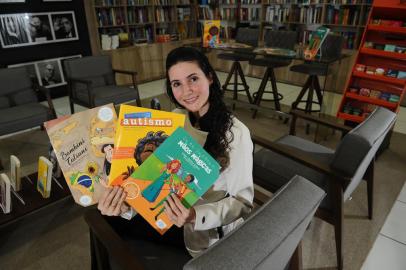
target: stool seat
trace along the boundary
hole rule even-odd
[[[286,66],[290,64],[292,60],[284,58],[268,57],[263,57],[261,58],[256,58],[249,61],[251,62],[249,62],[251,65],[269,67],[276,68]]]
[[[295,65],[294,65],[289,69],[293,72],[296,72],[304,74],[320,76],[326,76],[327,74],[327,65],[323,63],[317,63],[311,62],[313,63],[306,63]]]
[[[235,61],[250,61],[251,59],[255,58],[255,54],[243,53],[221,53],[216,56],[220,59]]]

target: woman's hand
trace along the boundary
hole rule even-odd
[[[127,212],[129,210],[129,206],[124,203],[124,201],[127,195],[123,188],[119,186],[116,186],[112,187],[108,187],[102,195],[98,203],[98,209],[100,210],[101,214],[109,216],[118,216],[123,213]]]
[[[190,208],[190,209],[185,208],[179,199],[175,194],[171,194],[164,203],[165,211],[170,220],[171,220],[176,226],[181,227],[186,223],[194,223],[195,221],[196,214],[194,208]]]

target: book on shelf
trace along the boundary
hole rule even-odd
[[[313,32],[311,38],[307,47],[304,52],[304,57],[309,60],[314,59],[316,56],[328,34],[330,31],[330,29],[325,27],[320,27],[315,31]]]
[[[164,234],[173,224],[166,214],[164,204],[169,196],[177,196],[186,208],[191,208],[213,184],[219,176],[220,166],[184,129],[180,127],[159,146],[128,178],[124,179],[120,184],[127,193],[126,202],[133,208],[157,230],[160,234]]]
[[[221,21],[219,20],[205,20],[204,23],[203,30],[204,28],[203,37],[203,47],[214,47],[219,44],[220,44],[220,29]]]
[[[10,183],[13,189],[17,192],[21,190],[21,163],[19,159],[14,155],[11,155],[10,158]]]
[[[1,173],[0,176],[0,207],[3,212],[3,213],[7,214],[11,212],[11,186],[10,181],[8,177],[5,173]]]
[[[90,109],[50,121],[44,123],[46,130],[67,184],[76,203],[82,206],[88,206],[97,203],[107,184],[107,177],[110,171],[112,154],[114,147],[114,138],[117,118],[113,104],[110,104]]]
[[[42,156],[40,156],[38,162],[38,168],[37,187],[37,191],[41,194],[43,198],[49,198],[51,193],[52,181],[53,164],[46,158]]]
[[[184,127],[185,116],[181,114],[150,109],[127,105],[121,105],[116,130],[114,142],[114,154],[112,158],[112,162],[109,177],[109,185],[113,185],[124,180],[124,178],[129,176],[149,155],[175,131],[177,127]]]

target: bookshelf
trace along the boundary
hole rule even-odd
[[[128,42],[120,40],[120,47],[125,47],[138,44],[151,44],[156,42],[160,43],[197,37],[197,21],[194,1],[176,0],[92,0],[91,10],[94,14],[96,21],[93,25],[97,28],[97,34],[100,48],[102,48],[101,39],[102,35],[107,35],[109,36],[123,33],[128,36]]]
[[[395,112],[398,111],[406,89],[406,20],[404,15],[406,11],[406,5],[394,0],[375,0],[371,12],[365,31],[362,38],[359,51],[349,79],[338,111],[337,116],[347,121],[358,123],[363,121],[376,106],[383,106]]]
[[[283,26],[286,30],[295,30],[301,33],[298,42],[303,44],[307,44],[310,38],[310,33],[302,29],[306,25],[322,25],[330,28],[332,32],[342,35],[345,39],[344,45],[344,49],[357,49],[367,20],[371,4],[369,0],[263,0],[264,10],[261,25],[262,28],[272,28],[272,25],[278,24]]]

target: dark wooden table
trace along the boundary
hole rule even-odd
[[[12,192],[11,197],[12,205],[11,212],[7,214],[0,212],[0,229],[7,227],[27,216],[31,214],[39,211],[62,200],[67,199],[72,196],[64,178],[62,177],[57,180],[62,185],[63,189],[62,189],[53,181],[51,188],[51,193],[49,198],[43,198],[36,188],[37,178],[37,172],[28,176],[31,180],[33,184],[31,184],[24,176],[21,180],[21,184],[22,188],[18,193],[22,198],[25,202],[25,205],[20,202]]]

